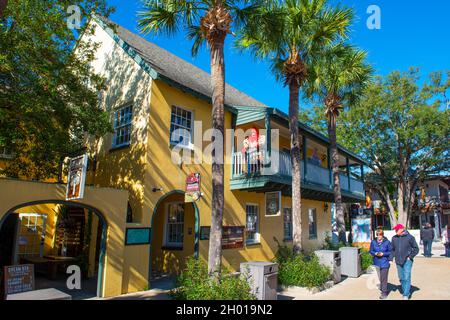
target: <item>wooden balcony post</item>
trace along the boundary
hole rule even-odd
[[[350,172],[349,159],[350,158],[346,157],[346,167],[348,183],[348,191],[351,191],[350,184]]]
[[[302,138],[303,143],[302,147],[303,153],[303,158],[304,172],[304,176],[301,178],[304,180],[308,179],[307,178],[307,139],[305,135],[303,135]]]
[[[264,161],[266,162],[265,165],[266,167],[270,167],[271,165],[271,131],[270,114],[271,110],[272,109],[268,108],[265,116],[265,120],[266,138],[266,149],[267,155],[265,155],[265,159],[267,159],[270,161]]]
[[[330,149],[331,148],[327,147],[327,165],[329,176],[329,182],[330,188],[333,188],[332,172],[331,161],[331,154]]]

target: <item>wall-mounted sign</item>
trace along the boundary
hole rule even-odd
[[[5,296],[18,293],[30,291],[35,289],[34,264],[24,264],[20,265],[6,266],[4,268],[4,288]]]
[[[125,241],[125,245],[135,245],[150,244],[150,242],[151,228],[127,228],[126,230]]]
[[[244,233],[245,227],[243,226],[223,226],[222,243],[222,249],[243,248],[244,244]]]
[[[200,240],[209,240],[210,234],[210,226],[201,226],[200,229]]]
[[[201,195],[201,182],[200,173],[191,173],[187,176],[186,181],[185,198],[185,202],[193,202],[199,200]]]
[[[266,203],[265,210],[265,215],[268,216],[275,216],[280,215],[281,201],[281,193],[280,191],[277,191],[273,192],[267,192],[265,195]]]
[[[66,194],[66,200],[73,200],[82,199],[84,194],[84,190],[86,177],[87,163],[88,158],[87,154],[80,156],[70,159],[69,166],[68,178]]]

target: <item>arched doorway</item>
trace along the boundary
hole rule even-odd
[[[84,204],[61,200],[40,200],[20,204],[15,206],[7,211],[0,220],[0,256],[0,267],[24,263],[30,263],[35,265],[36,289],[54,287],[71,295],[76,299],[93,297],[102,295],[106,245],[106,240],[108,224],[104,216],[97,208]],[[81,290],[69,290],[66,285],[68,275],[63,271],[69,265],[79,265],[82,272]]]
[[[151,239],[149,269],[149,282],[161,273],[173,275],[178,274],[183,270],[186,259],[190,256],[198,257],[199,253],[199,238],[200,230],[199,211],[195,202],[189,203],[184,203],[184,191],[178,190],[174,190],[167,193],[160,198],[155,206],[151,221]]]

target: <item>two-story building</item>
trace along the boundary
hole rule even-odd
[[[211,138],[208,133],[212,123],[211,87],[209,74],[122,27],[94,16],[91,22],[95,29],[95,35],[88,39],[84,34],[79,41],[91,40],[99,44],[91,67],[106,80],[106,90],[99,94],[100,104],[109,112],[114,132],[102,138],[98,144],[95,163],[87,177],[89,207],[83,211],[71,207],[75,202],[33,206],[10,211],[41,225],[37,218],[44,217],[48,222],[40,232],[33,232],[34,238],[46,240],[39,259],[54,252],[58,236],[55,212],[61,211],[61,204],[65,204],[87,232],[92,243],[89,253],[89,275],[98,275],[98,295],[113,295],[143,290],[151,285],[152,276],[162,273],[180,273],[188,255],[207,260],[209,243],[208,239],[211,220],[212,177],[210,155]],[[223,265],[236,271],[242,261],[267,261],[274,258],[278,243],[291,244],[292,238],[290,139],[287,115],[278,109],[267,106],[233,87],[226,84],[225,109],[225,130],[231,132],[223,149],[225,157]],[[333,197],[328,138],[299,122],[302,145],[302,243],[305,251],[311,251],[322,246],[327,232],[331,233],[331,205]],[[339,147],[341,175],[341,187],[344,203],[364,202],[363,161],[348,150]],[[106,215],[115,208],[109,208],[104,212],[95,206],[96,193],[114,195],[116,191],[107,188],[128,190],[128,203],[120,207],[127,208],[122,217],[114,215],[113,219]],[[200,178],[200,198],[187,202],[185,196],[187,176],[194,173]],[[62,185],[44,187],[59,195]],[[182,153],[188,155],[180,162],[173,156]],[[41,186],[33,183],[32,188],[38,195]],[[1,221],[5,227],[9,221],[4,215]],[[17,246],[27,239],[16,239]],[[14,186],[20,182],[4,181]],[[108,203],[107,198],[102,198],[103,203]]]
[[[103,139],[99,147],[94,184],[100,186],[111,186],[128,189],[130,209],[127,227],[151,227],[151,245],[136,246],[127,251],[126,264],[131,271],[129,283],[124,282],[123,292],[132,291],[143,287],[147,282],[147,276],[157,272],[180,272],[187,256],[194,255],[206,259],[208,252],[208,229],[211,219],[211,165],[206,162],[191,164],[183,162],[179,164],[172,162],[172,152],[176,145],[183,144],[193,157],[198,148],[206,148],[209,142],[202,140],[202,134],[211,127],[211,91],[209,74],[120,26],[111,29],[104,21],[95,18],[96,32],[93,40],[100,43],[93,68],[107,79],[107,89],[100,99],[104,108],[110,112],[115,132]],[[289,132],[287,115],[279,110],[267,106],[232,87],[226,85],[225,129],[265,130],[268,153],[279,155],[278,165],[265,175],[260,164],[250,165],[237,138],[233,136],[231,157],[226,157],[225,172],[225,188],[224,233],[230,243],[224,244],[223,261],[225,266],[235,269],[245,260],[271,260],[278,248],[275,239],[289,243],[292,236],[291,213],[291,169],[289,151]],[[312,250],[322,245],[326,233],[331,231],[330,204],[333,200],[328,139],[299,122],[302,145],[302,239],[305,250]],[[341,186],[344,202],[358,202],[364,200],[362,160],[344,148],[340,147]],[[185,180],[190,173],[200,173],[202,198],[194,202],[184,203]],[[201,122],[202,132],[194,132],[194,122]],[[273,143],[272,130],[277,128],[278,142]],[[189,133],[180,138],[177,128]],[[270,149],[273,144],[278,144],[278,150]]]

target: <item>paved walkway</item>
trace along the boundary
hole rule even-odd
[[[412,272],[412,300],[450,300],[450,258],[441,257],[431,258],[426,258],[419,256],[414,261]],[[301,288],[291,288],[279,293],[279,299],[288,300],[292,299],[299,300],[375,300],[379,298],[378,282],[377,274],[365,274],[357,278],[347,278],[340,283],[327,290],[312,295],[308,290]],[[397,273],[395,265],[391,265],[389,276],[389,287],[391,291],[387,300],[400,300],[403,298],[397,288],[399,284]]]

